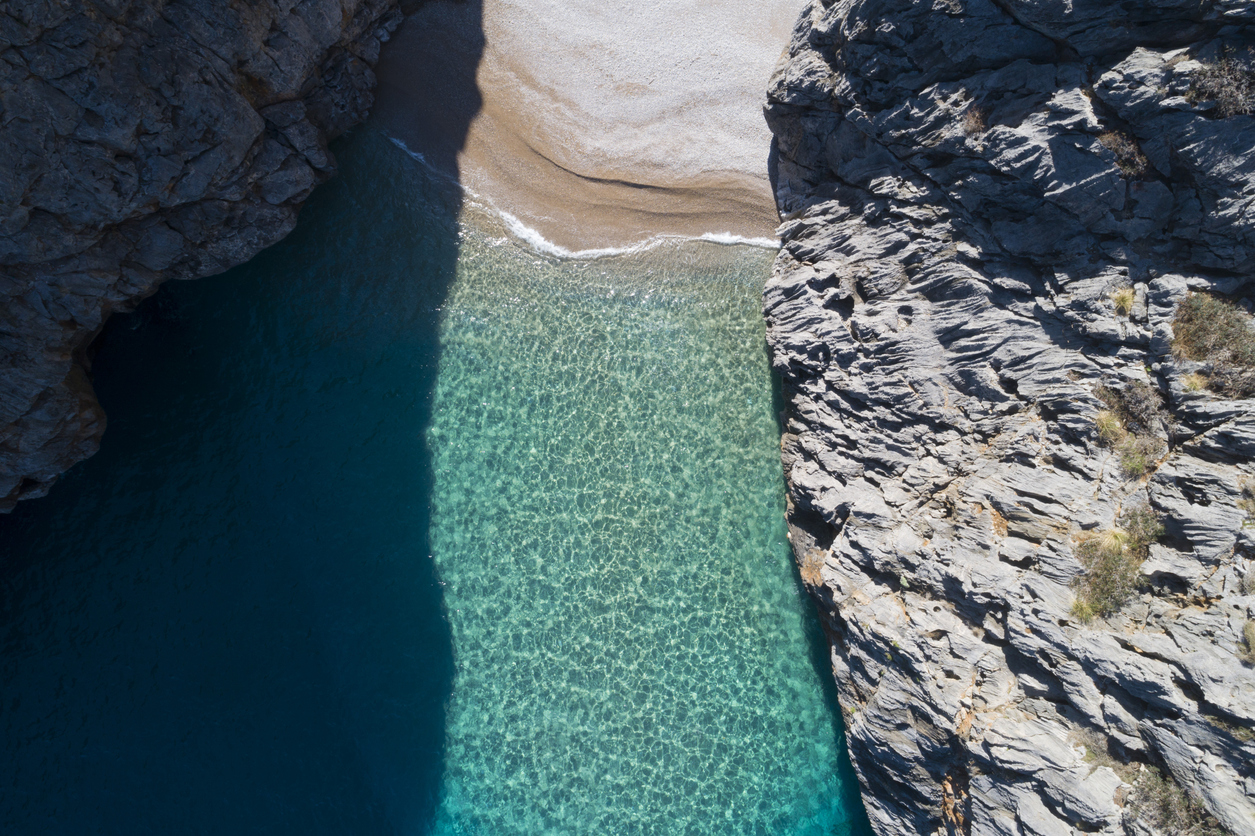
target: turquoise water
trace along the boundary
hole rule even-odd
[[[867,825],[844,752],[820,637],[795,580],[784,535],[777,430],[758,306],[771,252],[691,242],[594,262],[553,262],[515,246],[471,208],[455,226],[456,201],[378,134],[363,130],[338,150],[346,170],[307,207],[296,234],[258,259],[221,277],[170,286],[105,331],[95,363],[98,387],[111,422],[101,454],[72,471],[49,496],[0,521],[0,831],[18,833],[749,834],[864,834]]]
[[[453,833],[832,834],[852,815],[830,709],[808,651],[804,600],[798,597],[784,533],[778,440],[758,302],[773,253],[691,242],[632,257],[556,264],[474,238],[467,239],[441,330],[443,348],[430,439],[434,456],[433,549],[449,612],[457,670],[449,714],[449,759],[442,823]]]

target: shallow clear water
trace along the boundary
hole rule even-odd
[[[831,833],[850,813],[838,776],[841,758],[819,677],[810,662],[803,607],[793,580],[783,528],[777,430],[758,306],[772,253],[695,242],[593,263],[552,263],[472,239],[466,242],[441,332],[443,346],[430,439],[435,459],[432,545],[449,609],[458,671],[449,713],[449,763],[444,810],[451,831],[484,834],[587,833]]]
[[[345,173],[310,204],[292,238],[226,276],[171,286],[106,330],[96,362],[98,387],[112,423],[100,454],[70,473],[51,495],[0,521],[0,829],[7,833],[61,833],[738,834],[842,834],[867,830],[842,743],[816,626],[797,588],[784,537],[777,432],[758,304],[771,253],[690,242],[600,262],[550,262],[498,238],[490,220],[468,213],[473,232],[452,225],[452,204],[402,152],[367,130],[340,147]]]

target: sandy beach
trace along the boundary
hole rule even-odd
[[[556,245],[571,251],[630,245],[660,234],[727,234],[751,238],[772,238],[777,221],[768,175],[770,136],[761,112],[766,84],[802,5],[801,0],[629,2],[619,1],[560,3],[553,0],[489,0],[459,3],[442,0],[424,6],[404,23],[380,61],[377,116],[390,134],[440,167],[453,168],[463,185]]]

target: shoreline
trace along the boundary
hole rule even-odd
[[[473,191],[469,187],[455,181],[436,167],[421,153],[411,149],[401,140],[381,131],[382,135],[405,154],[437,176],[446,178],[461,194],[465,201],[496,220],[512,240],[539,255],[564,260],[593,260],[645,252],[673,242],[702,242],[725,246],[747,246],[763,249],[778,250],[781,244],[777,237],[747,237],[725,231],[710,231],[697,234],[659,233],[619,246],[571,250],[545,237],[541,231],[529,226],[516,216],[501,208],[491,199]]]
[[[762,112],[763,90],[800,9],[799,0],[777,1],[765,9],[744,3],[612,6],[578,10],[564,17],[546,0],[490,0],[481,6],[438,1],[422,7],[402,26],[380,63],[376,117],[386,133],[491,204],[539,250],[561,257],[584,257],[637,247],[657,237],[728,237],[762,242],[774,240],[778,219],[768,165],[771,136]],[[443,100],[432,50],[459,50],[477,59],[458,71],[473,79],[474,94]],[[443,134],[443,124],[470,124],[463,141],[455,149]]]

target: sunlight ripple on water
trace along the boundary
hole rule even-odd
[[[691,241],[597,262],[552,261],[468,234],[442,325],[442,354],[430,440],[434,460],[433,551],[452,627],[457,671],[448,719],[448,765],[439,831],[478,834],[825,834],[843,832],[858,805],[852,782],[839,779],[843,757],[806,640],[805,600],[798,596],[783,528],[777,429],[759,311],[760,291],[774,253]]]

